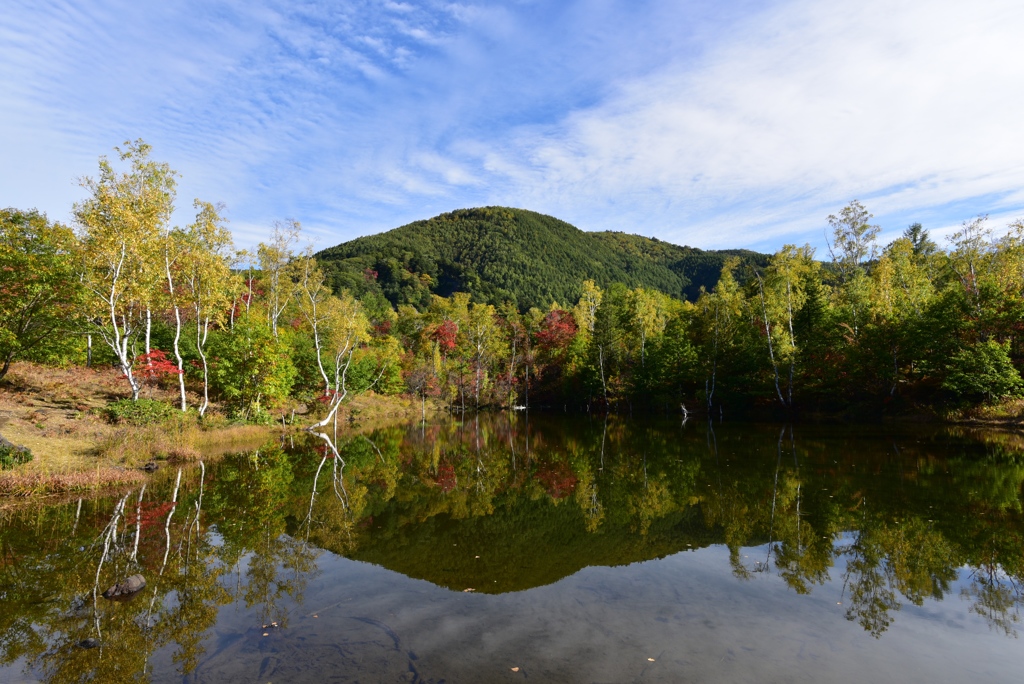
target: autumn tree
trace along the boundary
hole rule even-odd
[[[312,254],[312,250],[308,249],[297,261],[296,268],[298,275],[297,299],[298,307],[312,335],[318,371],[324,383],[324,396],[329,396],[331,383],[323,364],[324,333],[330,311],[328,300],[333,296],[323,273]]]
[[[240,288],[237,277],[232,274],[231,263],[234,253],[231,234],[223,224],[220,207],[196,199],[194,205],[197,210],[196,218],[184,235],[185,253],[181,270],[186,299],[195,328],[195,345],[201,364],[203,376],[203,399],[199,409],[200,416],[204,416],[209,404],[210,369],[206,348],[211,324],[223,326],[232,301],[232,294]]]
[[[597,311],[601,304],[603,292],[592,280],[585,280],[582,285],[582,293],[576,306],[572,311],[579,328],[588,335],[594,332]]]
[[[635,288],[626,294],[624,304],[622,308],[622,325],[629,340],[634,347],[639,346],[641,367],[646,365],[647,340],[663,332],[667,319],[667,309],[665,305],[665,298],[659,293],[641,288]]]
[[[471,356],[473,368],[475,406],[480,407],[480,393],[488,381],[487,370],[488,362],[499,355],[502,351],[502,342],[499,334],[500,330],[496,320],[495,308],[488,304],[474,304],[469,308],[464,328]]]
[[[234,408],[237,414],[244,419],[262,422],[268,419],[268,407],[288,397],[297,374],[291,359],[291,350],[279,339],[274,337],[268,321],[254,310],[238,317],[231,331],[220,331],[210,339],[210,382]]]
[[[89,316],[96,331],[113,352],[120,370],[130,385],[133,399],[138,399],[141,386],[133,371],[137,338],[143,326],[146,308],[153,298],[148,287],[153,281],[153,248],[171,216],[176,189],[175,174],[168,165],[149,159],[151,147],[140,139],[116,149],[121,162],[128,162],[129,170],[117,172],[106,157],[100,157],[98,178],[83,177],[81,184],[91,196],[73,207],[82,242],[82,282],[89,299]]]
[[[326,398],[328,406],[327,415],[320,421],[309,428],[312,430],[324,427],[333,420],[341,404],[349,393],[347,374],[352,363],[353,356],[360,344],[369,338],[369,323],[360,303],[349,292],[342,292],[340,297],[330,296],[322,304],[324,340],[322,347],[317,350],[317,364],[326,369],[329,385]],[[327,358],[325,365],[324,354]]]
[[[987,224],[987,216],[980,216],[972,220],[963,222],[961,229],[949,237],[952,248],[949,254],[949,266],[962,286],[969,306],[977,316],[981,316],[983,308],[983,285],[993,265],[994,244],[992,238],[992,230]]]
[[[872,357],[880,360],[876,365],[887,370],[880,375],[889,377],[888,394],[894,396],[921,345],[914,342],[935,296],[935,289],[923,260],[926,255],[922,246],[928,235],[919,233],[915,236],[901,237],[886,247],[871,274],[870,339],[865,342],[865,352],[860,358]]]
[[[278,338],[278,321],[295,293],[292,277],[293,259],[293,247],[298,241],[301,225],[298,221],[291,219],[282,222],[278,221],[274,223],[269,243],[259,243],[257,253],[263,281],[266,289],[266,303],[268,319],[275,338]]]

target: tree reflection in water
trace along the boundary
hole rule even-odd
[[[253,452],[159,476],[146,487],[88,501],[6,508],[2,514],[0,661],[22,664],[52,682],[146,680],[154,653],[169,648],[182,676],[194,671],[205,655],[203,641],[226,604],[246,605],[264,623],[285,627],[310,582],[316,582],[321,550],[374,563],[450,589],[500,593],[548,584],[590,565],[619,565],[717,545],[727,546],[732,573],[743,582],[774,575],[799,595],[812,593],[836,577],[846,617],[880,638],[903,607],[959,595],[996,633],[1017,636],[1024,574],[1021,497],[1024,469],[1019,448],[1002,437],[950,432],[875,436],[831,429],[630,422],[612,417],[598,421],[561,421],[498,415],[334,437],[319,433],[286,446],[275,441]],[[144,574],[148,586],[130,601],[110,602],[98,594],[133,573]]]

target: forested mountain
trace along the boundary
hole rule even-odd
[[[499,304],[510,300],[523,309],[533,306],[546,309],[553,301],[565,305],[578,300],[582,281],[591,279],[604,288],[615,282],[658,290],[674,297],[695,299],[702,285],[710,290],[716,282],[726,257],[733,255],[765,265],[768,256],[744,250],[706,251],[619,232],[588,233],[555,218],[526,210],[498,207],[459,210],[416,222],[380,234],[359,238],[325,250],[316,255],[336,292],[346,288],[360,295],[377,287],[393,305],[410,304],[423,308],[429,304],[431,294],[448,296],[457,291],[470,292],[475,302]]]

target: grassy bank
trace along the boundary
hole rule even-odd
[[[138,483],[148,477],[142,469],[147,463],[191,462],[258,447],[275,434],[300,429],[315,420],[302,404],[279,409],[278,422],[271,426],[241,424],[228,420],[220,406],[214,404],[202,421],[193,413],[168,412],[167,416],[147,422],[112,420],[109,408],[125,398],[126,382],[114,368],[52,368],[30,363],[15,363],[0,387],[0,435],[9,442],[31,451],[32,461],[0,471],[0,496],[26,496],[87,491]],[[414,398],[362,395],[345,405],[339,415],[339,428],[373,427],[420,417],[421,406]],[[175,389],[156,386],[145,389],[143,399],[173,406],[178,400]],[[190,404],[198,403],[197,396],[189,396]],[[428,404],[428,411],[437,410]]]

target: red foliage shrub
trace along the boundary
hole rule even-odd
[[[455,349],[458,330],[458,326],[454,321],[446,320],[438,326],[430,336],[431,339],[437,343],[442,353],[446,354]]]
[[[175,375],[179,374],[180,372],[175,363],[171,361],[167,358],[166,353],[158,349],[152,349],[150,353],[146,354],[140,354],[135,360],[134,364],[137,370],[135,371],[145,380],[154,380],[164,376]]]
[[[578,327],[572,314],[564,310],[555,310],[548,313],[542,322],[540,330],[536,334],[537,343],[543,350],[561,349],[566,347],[574,338],[578,331]]]

